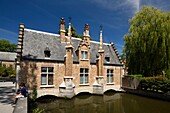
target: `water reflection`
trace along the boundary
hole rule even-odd
[[[168,102],[158,100],[148,99],[150,98],[141,97],[134,95],[127,94],[121,93],[106,93],[108,94],[101,96],[95,95],[81,95],[77,96],[72,99],[60,99],[58,98],[53,100],[49,102],[38,102],[38,107],[42,109],[44,109],[44,113],[169,113],[170,111],[170,103]]]

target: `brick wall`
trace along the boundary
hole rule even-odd
[[[48,88],[40,88],[41,84],[41,67],[54,67],[54,87],[50,88],[47,89],[50,89],[59,88],[59,85],[63,82],[65,74],[65,67],[64,63],[59,63],[41,62],[34,62],[28,61],[30,62],[22,62],[21,65],[20,77],[20,81],[25,81],[26,78],[27,80],[28,85],[31,89],[35,84],[37,86],[37,90],[43,90]],[[82,67],[86,67],[88,66],[89,72],[89,86],[92,86],[96,79],[97,73],[97,67],[96,65],[86,65],[80,64],[82,65],[77,64],[73,64],[73,70],[72,74],[73,78],[73,83],[74,83],[76,88],[79,87],[85,87],[80,85],[80,68]],[[120,76],[121,72],[120,67],[112,66],[104,66],[104,85],[108,85],[107,82],[107,69],[113,69],[114,71],[114,85],[120,85]]]

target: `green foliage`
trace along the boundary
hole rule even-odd
[[[35,101],[37,97],[37,89],[35,88],[33,88],[33,90],[29,95],[29,101]]]
[[[124,36],[125,45],[124,50],[126,57],[127,65],[129,74],[141,74],[145,76],[150,76],[159,75],[163,72],[161,71],[167,70],[169,69],[170,59],[170,12],[164,12],[153,7],[148,7],[144,6],[142,10],[140,11],[129,21],[130,23],[129,33]]]
[[[15,77],[16,76],[16,72],[15,68],[11,67],[13,66],[8,66],[0,64],[0,77]]]
[[[0,51],[9,52],[15,52],[16,51],[17,45],[16,44],[12,44],[8,41],[3,39],[1,40],[0,41]]]
[[[144,77],[140,74],[135,74],[137,75],[126,75],[123,77],[127,77],[136,78],[140,78]]]
[[[147,78],[142,78],[140,82],[140,88],[144,90],[152,91],[157,92],[161,92],[165,93],[170,92],[170,80],[164,77],[145,77]]]
[[[33,113],[43,113],[44,110],[39,108],[35,108],[34,110],[33,108]]]

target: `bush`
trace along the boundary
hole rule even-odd
[[[0,77],[15,77],[16,75],[16,71],[12,66],[8,66],[0,64]]]
[[[144,90],[149,90],[155,92],[161,92],[166,93],[170,91],[170,80],[164,77],[159,77],[161,76],[157,77],[150,77],[142,78],[140,82],[140,88]]]
[[[136,78],[140,78],[144,77],[140,74],[136,74],[138,75],[126,75],[123,77],[127,77]]]

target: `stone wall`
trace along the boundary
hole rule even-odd
[[[14,109],[13,113],[28,113],[28,105],[27,98],[19,98],[17,101],[16,105]]]
[[[122,86],[123,88],[136,89],[138,88],[140,81],[140,79],[136,78],[127,77],[123,77],[122,80]]]

